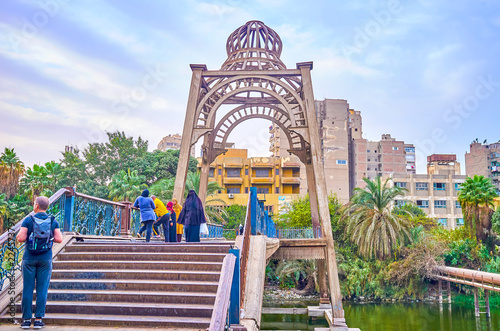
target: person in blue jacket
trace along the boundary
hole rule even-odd
[[[146,242],[149,242],[151,237],[153,224],[156,219],[156,215],[154,211],[155,207],[154,201],[149,196],[149,192],[146,188],[140,196],[136,199],[133,206],[140,209],[141,222],[143,225],[139,231],[138,236],[140,238],[142,234],[146,229]]]

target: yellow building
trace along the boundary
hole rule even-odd
[[[215,161],[210,165],[209,181],[217,181],[225,190],[214,196],[214,198],[221,199],[228,205],[237,204],[242,205],[246,205],[248,201],[249,187],[256,187],[259,199],[265,200],[265,208],[271,213],[277,213],[281,207],[299,195],[300,191],[300,163],[296,162],[291,162],[289,158],[267,157],[258,157],[248,158],[248,154],[246,149],[240,149],[230,148],[225,154],[219,155]]]

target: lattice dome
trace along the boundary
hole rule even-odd
[[[279,36],[275,31],[264,24],[263,22],[254,20],[248,22],[234,31],[228,38],[226,46],[228,57],[222,66],[220,70],[275,70],[286,69],[286,67],[280,59],[282,48],[282,42]]]

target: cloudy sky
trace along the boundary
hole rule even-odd
[[[284,43],[282,60],[291,69],[297,62],[314,61],[313,80],[316,99],[335,98],[348,100],[350,107],[362,112],[364,138],[377,141],[384,132],[418,147],[419,172],[425,172],[424,155],[435,153],[456,153],[461,161],[470,142],[476,138],[493,142],[500,139],[500,0],[488,0],[347,1],[225,0],[204,1],[154,0],[129,1],[121,0],[4,0],[0,4],[0,148],[13,147],[27,165],[59,159],[65,145],[84,146],[91,142],[104,140],[105,131],[122,130],[135,137],[141,136],[149,141],[151,151],[167,133],[181,133],[191,76],[190,63],[204,63],[211,69],[218,69],[226,58],[225,42],[230,33],[249,20],[261,20],[278,32]],[[268,155],[267,122],[255,120],[246,123],[229,138],[240,147],[249,148],[252,154]]]

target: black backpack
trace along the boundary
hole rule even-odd
[[[42,219],[31,216],[33,229],[28,239],[26,246],[27,250],[31,253],[35,255],[44,253],[48,251],[52,248],[53,244],[54,237],[52,229],[54,218],[53,216],[50,216],[45,219]]]

